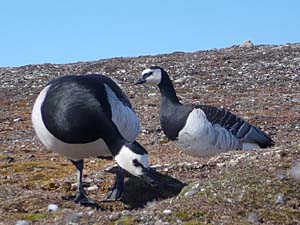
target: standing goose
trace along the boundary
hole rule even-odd
[[[152,66],[143,71],[140,79],[134,84],[148,83],[154,85],[158,85],[162,97],[160,113],[160,120],[162,129],[167,137],[172,141],[176,141],[180,148],[187,153],[194,156],[210,156],[214,154],[231,150],[246,150],[264,148],[274,145],[274,143],[268,135],[256,127],[251,125],[240,117],[224,109],[217,107],[205,105],[185,105],[180,103],[170,79],[166,71],[160,67],[156,66]]]
[[[32,116],[32,121],[36,134],[44,145],[55,152],[65,156],[70,159],[77,169],[78,179],[78,191],[73,202],[85,205],[93,205],[95,203],[87,198],[82,182],[83,159],[87,157],[114,157],[119,166],[119,168],[114,185],[107,198],[114,200],[118,199],[123,192],[124,176],[124,169],[135,176],[143,178],[150,184],[154,182],[148,164],[148,156],[146,150],[135,141],[140,129],[140,123],[127,97],[115,82],[106,76],[100,75],[70,75],[57,78],[50,82],[40,93],[37,98],[33,107]]]

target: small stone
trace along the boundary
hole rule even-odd
[[[174,81],[176,83],[181,83],[186,79],[183,77],[181,78],[179,78]]]
[[[78,184],[77,183],[73,183],[72,182],[71,187],[77,188]]]
[[[253,212],[250,212],[248,216],[248,222],[254,224],[259,224],[260,222],[259,223],[259,218],[257,214]]]
[[[286,177],[284,174],[279,173],[279,174],[276,175],[276,178],[281,181],[287,178]]]
[[[299,162],[295,162],[292,166],[290,170],[289,171],[289,175],[294,179],[300,181],[300,164]]]
[[[120,213],[124,216],[129,216],[131,214],[129,210],[124,210]]]
[[[23,120],[21,117],[17,117],[19,118],[16,118],[12,121],[16,122],[19,122]]]
[[[25,220],[18,220],[16,223],[16,225],[29,225],[30,224],[29,221]]]
[[[59,206],[55,204],[49,204],[47,208],[47,211],[53,211],[54,212],[58,210],[59,208]]]
[[[197,183],[193,185],[190,189],[190,190],[187,191],[184,195],[185,197],[189,197],[194,195],[199,192],[200,188],[200,183]]]
[[[143,129],[141,132],[144,134],[149,134],[149,133],[148,129]]]
[[[247,47],[245,48],[253,47],[254,46],[252,42],[250,41],[252,40],[248,40],[244,41],[241,45],[240,43],[240,47]]]
[[[95,210],[91,210],[87,212],[87,214],[88,216],[92,216],[95,212]]]
[[[79,213],[74,213],[69,216],[69,221],[72,222],[78,222],[83,215],[83,213],[81,212],[77,212]]]
[[[168,222],[164,222],[160,219],[161,220],[157,220],[154,224],[155,225],[165,225],[170,224]]]
[[[229,161],[228,165],[234,167],[232,166],[238,165],[236,164],[240,161],[237,159],[233,159]]]
[[[100,188],[96,185],[92,186],[91,186],[87,188],[87,191],[95,191],[99,189]]]
[[[115,212],[114,212],[110,214],[109,219],[110,220],[112,221],[117,220],[119,219],[121,215],[119,214],[121,213]]]
[[[89,162],[92,164],[96,164],[98,162],[95,160],[90,160]]]
[[[278,204],[284,204],[284,195],[282,194],[278,194],[277,196],[276,194],[275,203]]]
[[[163,212],[163,213],[168,215],[172,213],[172,211],[168,209],[165,209]]]
[[[228,197],[225,201],[230,204],[234,203],[234,200],[229,198]]]

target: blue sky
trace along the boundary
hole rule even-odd
[[[154,0],[150,1],[134,0],[111,0],[107,1],[95,0],[51,0],[46,1],[36,0],[10,0],[0,2],[0,67],[7,66],[19,66],[29,64],[52,63],[68,63],[93,60],[123,56],[153,55],[178,51],[190,52],[200,50],[208,50],[214,48],[222,48],[239,44],[249,38],[255,44],[280,44],[300,42],[300,0],[294,0],[251,0],[213,0],[209,1],[193,0]]]

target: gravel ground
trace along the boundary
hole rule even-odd
[[[144,56],[132,58],[117,58],[60,65],[51,64],[31,65],[13,68],[0,68],[0,206],[1,224],[188,224],[300,224],[300,218],[300,47],[300,43],[275,46],[266,45],[247,47],[233,46],[229,48],[189,53],[179,52],[154,56]],[[160,183],[159,188],[152,188],[136,178],[130,177],[126,179],[126,190],[121,202],[103,202],[105,195],[112,183],[114,176],[112,167],[114,162],[91,158],[86,161],[84,181],[90,197],[100,203],[102,211],[84,207],[62,200],[61,196],[73,193],[76,188],[76,176],[74,167],[64,158],[45,149],[36,137],[31,126],[30,115],[34,99],[48,81],[58,76],[68,74],[101,73],[117,80],[130,99],[141,120],[142,130],[137,140],[149,151],[151,166],[157,170],[156,176]],[[196,158],[184,154],[171,142],[167,140],[160,128],[159,117],[160,95],[157,88],[148,86],[133,86],[143,69],[151,65],[157,65],[167,69],[182,102],[215,105],[229,109],[262,129],[272,137],[276,143],[274,147],[258,151],[232,151],[208,158]]]

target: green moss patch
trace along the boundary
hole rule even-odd
[[[188,220],[191,216],[191,215],[185,212],[174,212],[174,216],[184,221]]]
[[[132,225],[137,224],[135,220],[133,219],[135,218],[129,217],[123,217],[119,219],[113,223],[111,224],[116,225]]]
[[[14,213],[10,215],[11,220],[25,220],[35,222],[46,218],[49,215],[46,213]]]

